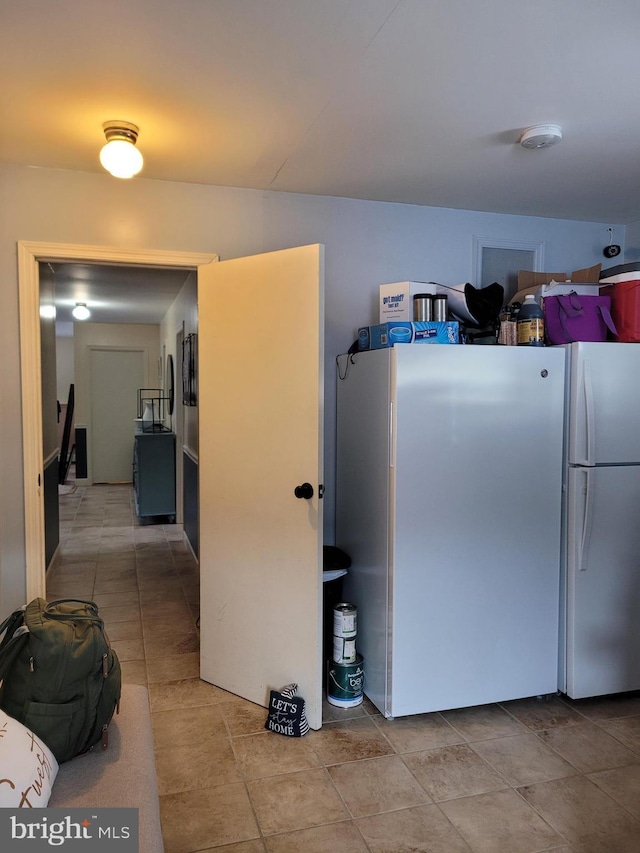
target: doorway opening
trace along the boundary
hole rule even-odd
[[[40,292],[40,263],[45,262],[89,263],[166,268],[183,268],[187,270],[219,260],[216,254],[187,253],[158,250],[132,250],[71,244],[55,244],[18,241],[18,278],[20,313],[21,407],[23,434],[24,513],[25,529],[26,585],[27,599],[45,596],[45,578],[46,568],[45,553],[43,439],[41,367]]]
[[[479,287],[484,287],[494,282],[501,284],[504,289],[504,304],[508,304],[518,290],[518,270],[540,271],[544,268],[543,243],[539,242],[475,237],[474,245],[473,279]]]

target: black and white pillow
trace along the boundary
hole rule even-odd
[[[309,727],[305,711],[305,703],[302,697],[296,696],[298,685],[294,683],[283,688],[279,691],[271,690],[270,695],[267,719],[265,723],[265,729],[292,737],[301,737],[308,733]]]

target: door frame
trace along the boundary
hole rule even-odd
[[[44,474],[42,442],[41,364],[39,263],[48,261],[56,263],[96,263],[132,266],[192,268],[220,260],[216,253],[191,253],[166,250],[143,250],[104,246],[24,241],[17,241],[20,338],[21,385],[21,413],[23,448],[24,510],[26,589],[27,600],[45,596],[44,489]]]
[[[176,489],[177,495],[183,496],[184,484],[183,446],[184,432],[184,407],[182,393],[182,345],[185,335],[185,324],[184,319],[176,331],[175,338],[174,377],[173,381],[174,387],[174,407],[172,427],[176,437]],[[176,523],[184,523],[184,500],[176,500]]]

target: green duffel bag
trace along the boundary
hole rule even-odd
[[[32,730],[51,749],[59,764],[90,750],[99,742],[106,748],[108,744],[108,726],[119,703],[121,691],[121,669],[116,653],[111,647],[95,603],[90,601],[66,599],[49,602],[38,598],[13,613],[0,626],[0,636],[4,633],[0,646],[0,708]]]

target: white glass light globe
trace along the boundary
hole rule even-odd
[[[100,155],[100,161],[103,167],[115,177],[127,179],[132,177],[142,169],[143,163],[143,158],[139,150],[129,141],[122,139],[113,139],[106,144],[101,150]]]
[[[84,320],[88,319],[90,315],[90,311],[84,303],[77,303],[72,312],[73,317],[78,320]]]

